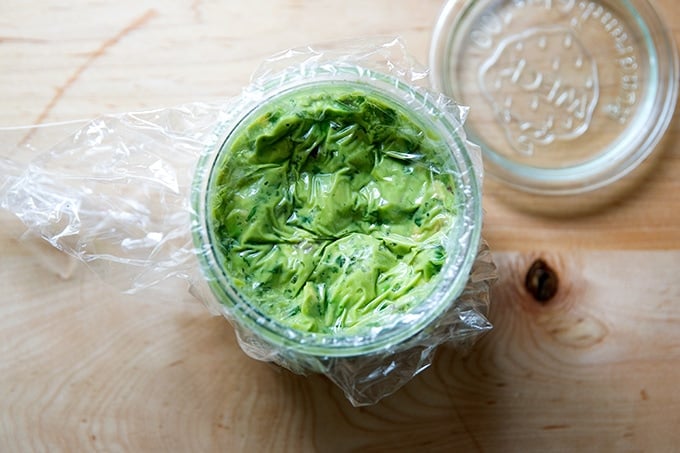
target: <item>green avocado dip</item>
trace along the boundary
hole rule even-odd
[[[449,235],[457,217],[457,198],[446,143],[433,131],[420,126],[407,109],[369,90],[329,85],[322,89],[287,93],[248,116],[227,141],[213,169],[207,201],[212,239],[220,265],[237,291],[262,314],[296,330],[330,334],[380,326],[387,316],[405,313],[428,296],[447,257]]]

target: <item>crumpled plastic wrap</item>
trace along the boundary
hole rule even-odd
[[[481,240],[463,292],[425,328],[405,340],[362,355],[307,354],[267,338],[247,325],[231,305],[217,298],[210,274],[200,268],[205,248],[196,245],[197,213],[194,201],[199,164],[221,146],[226,133],[273,88],[282,87],[296,78],[311,78],[335,72],[339,68],[350,68],[358,79],[384,73],[393,81],[413,87],[414,103],[425,102],[447,112],[456,124],[458,133],[464,138],[462,127],[467,110],[444,96],[427,90],[427,71],[412,60],[399,39],[381,39],[288,50],[266,60],[239,97],[212,103],[193,103],[170,108],[110,115],[81,124],[73,134],[66,135],[74,125],[52,126],[66,136],[27,163],[0,156],[0,207],[15,214],[31,232],[86,265],[122,292],[134,293],[180,282],[190,294],[205,303],[213,314],[222,314],[233,324],[242,349],[251,357],[276,363],[300,374],[322,373],[339,386],[354,405],[372,404],[397,390],[431,363],[435,349],[444,342],[464,348],[491,327],[485,316],[489,305],[489,288],[497,275],[487,245]],[[468,146],[476,179],[481,182],[481,162],[477,148]],[[20,155],[20,148],[6,155]]]

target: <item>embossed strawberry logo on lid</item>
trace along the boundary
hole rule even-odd
[[[431,79],[434,88],[471,107],[466,126],[467,136],[481,146],[488,175],[519,191],[549,196],[587,193],[617,181],[630,173],[655,150],[670,122],[678,96],[678,55],[672,38],[650,2],[646,0],[500,0],[448,0],[435,27],[430,55]]]
[[[598,100],[599,90],[597,66],[592,56],[571,30],[564,28],[535,28],[502,41],[492,56],[485,61],[479,72],[479,86],[484,97],[491,104],[497,120],[504,130],[509,143],[519,153],[532,156],[537,147],[550,145],[556,141],[569,141],[582,135],[587,131]]]

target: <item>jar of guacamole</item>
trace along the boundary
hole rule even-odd
[[[337,64],[317,68],[313,75],[292,71],[276,77],[246,98],[233,113],[217,146],[205,153],[198,165],[193,192],[194,240],[204,276],[225,314],[236,326],[242,343],[251,355],[278,363],[297,371],[321,371],[323,360],[359,357],[404,349],[413,338],[423,334],[449,311],[466,285],[479,246],[481,225],[481,195],[479,178],[453,106],[426,91],[411,86],[396,77],[355,66]]]

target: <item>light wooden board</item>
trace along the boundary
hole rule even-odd
[[[501,278],[495,289],[490,317],[496,328],[469,351],[440,350],[433,366],[394,395],[373,407],[355,409],[324,377],[300,377],[248,358],[237,347],[231,327],[223,319],[211,317],[199,303],[163,298],[132,298],[115,293],[81,267],[66,281],[44,267],[19,241],[22,225],[4,213],[0,217],[0,451],[580,451],[678,451],[680,444],[680,187],[680,120],[677,113],[657,159],[642,183],[612,205],[588,215],[548,218],[522,212],[503,202],[504,189],[487,184],[485,233],[494,251]],[[265,1],[247,2],[75,1],[67,3],[8,0],[0,4],[0,127],[88,118],[99,114],[173,105],[194,100],[211,100],[236,94],[264,57],[286,47],[364,35],[401,34],[415,57],[424,62],[440,1]],[[537,304],[523,288],[526,271],[536,258],[543,258],[557,271],[560,283],[557,296],[546,305]],[[673,0],[654,1],[680,42],[680,11]],[[3,136],[22,139],[21,132],[0,131]],[[65,262],[55,255],[52,263],[64,270]]]

